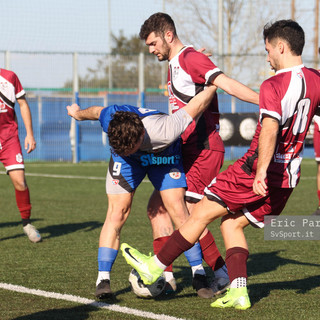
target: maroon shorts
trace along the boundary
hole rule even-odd
[[[194,151],[194,149],[188,149],[184,145],[182,150],[183,156],[183,162],[185,174],[186,174],[187,182],[186,200],[192,202],[198,202],[203,198],[204,194],[204,190],[218,174],[224,160],[224,152],[215,151],[209,150],[202,150]]]
[[[228,167],[228,169],[219,174],[212,184],[206,188],[205,193],[209,200],[216,201],[228,209],[230,213],[242,211],[249,221],[254,225],[261,228],[264,227],[264,217],[267,215],[278,215],[282,212],[289,197],[293,190],[293,188],[284,188],[268,187],[267,194],[265,197],[259,196],[254,193],[252,188],[254,177],[254,173],[250,176],[241,169],[240,165],[237,161],[235,164]]]
[[[0,162],[2,162],[7,172],[18,169],[24,169],[24,164],[19,137],[17,136],[13,136],[8,140],[4,142],[1,142],[0,147]]]
[[[318,122],[314,122],[314,131],[313,142],[314,146],[315,160],[318,162],[320,162],[320,129],[317,123]]]

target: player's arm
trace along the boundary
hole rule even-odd
[[[18,97],[17,101],[19,105],[21,113],[21,117],[22,117],[25,127],[26,131],[26,135],[24,143],[24,147],[28,154],[36,148],[36,142],[34,138],[32,123],[32,119],[30,109],[26,99],[25,100],[25,96],[23,96],[19,98]]]
[[[270,163],[274,154],[277,138],[279,128],[279,124],[278,120],[270,117],[264,117],[262,121],[262,126],[259,137],[258,148],[258,158],[256,174],[253,184],[253,191],[258,195],[265,196],[267,187],[265,180],[267,176],[267,170]]]
[[[237,81],[229,77],[224,74],[220,74],[214,79],[212,83],[219,88],[223,90],[229,94],[241,100],[255,104],[259,105],[259,94],[254,91],[248,87]]]
[[[217,89],[217,87],[215,86],[210,86],[208,87],[207,87],[201,92],[193,97],[189,102],[183,109],[194,119],[202,113],[208,106],[212,100]]]
[[[92,106],[86,109],[81,109],[79,105],[75,104],[70,105],[72,106],[67,106],[66,108],[68,112],[68,115],[72,117],[76,120],[82,121],[83,120],[98,120],[100,116],[101,111],[105,108],[104,107],[98,106]]]

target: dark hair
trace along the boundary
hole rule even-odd
[[[109,124],[107,133],[109,140],[109,144],[112,148],[115,153],[121,156],[127,155],[130,150],[134,149],[139,141],[139,140],[144,132],[144,128],[143,124],[141,120],[137,114],[133,112],[123,111],[118,111],[113,114],[112,119]]]
[[[154,32],[157,36],[164,38],[164,35],[166,31],[172,31],[175,37],[177,35],[175,25],[173,20],[172,19],[169,15],[164,13],[159,12],[150,16],[143,24],[140,29],[140,33],[139,34],[141,40],[146,40],[150,33]]]
[[[305,37],[304,32],[302,28],[298,23],[294,21],[289,19],[290,20],[280,20],[273,23],[269,23],[264,26],[263,35],[265,43],[266,39],[270,42],[275,39],[279,38],[287,42],[293,54],[300,56],[303,50],[305,42]]]

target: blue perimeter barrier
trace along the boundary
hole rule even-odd
[[[37,144],[37,148],[31,153],[27,154],[24,149],[24,140],[26,133],[18,104],[15,108],[19,126],[19,135],[25,161],[73,161],[72,147],[70,138],[71,118],[67,115],[66,106],[72,104],[73,97],[41,96],[38,97],[30,97],[28,100],[32,115],[34,133]],[[103,136],[102,130],[99,121],[83,121],[78,123],[77,146],[78,155],[76,161],[107,161],[110,157],[110,152],[106,136]],[[104,104],[111,105],[116,104],[120,105],[125,104],[137,105],[138,95],[130,94],[108,94],[107,98],[105,97],[78,97],[79,104],[82,108],[86,108],[92,105],[104,106]],[[168,111],[168,97],[161,95],[144,95],[144,103],[146,108],[155,109],[167,113]],[[226,146],[225,160],[233,160],[242,156],[248,148],[248,146]],[[231,113],[231,96],[223,94],[218,94],[220,113]],[[258,106],[238,100],[236,100],[236,112],[258,112]],[[312,146],[305,149],[304,157],[314,157]]]

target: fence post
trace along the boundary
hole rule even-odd
[[[6,50],[8,51],[5,51],[5,58],[4,56],[5,60],[5,69],[10,70],[10,51]]]
[[[139,57],[139,94],[138,103],[138,107],[144,108],[145,106],[145,94],[144,89],[145,91],[144,85],[145,87],[144,80],[144,53],[142,52],[140,52]]]
[[[79,124],[76,120],[72,118],[71,123],[70,135],[70,139],[72,150],[73,163],[78,163],[80,159],[79,154]],[[79,104],[79,90],[78,71],[78,55],[77,53],[73,53],[73,102]]]

